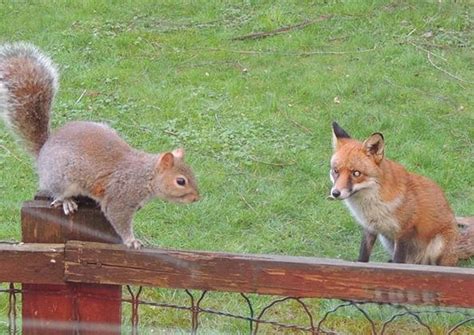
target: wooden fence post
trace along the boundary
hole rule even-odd
[[[120,334],[121,328],[121,285],[74,284],[69,283],[61,285],[22,284],[22,328],[23,334]],[[51,208],[49,199],[43,196],[36,196],[35,200],[24,203],[21,213],[22,229],[22,240],[26,243],[64,243],[69,240],[75,240],[114,243],[122,243],[120,239],[94,202],[88,199],[79,199],[79,211],[69,216],[64,215],[61,208]]]

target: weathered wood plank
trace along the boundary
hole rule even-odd
[[[44,283],[45,284],[58,284],[64,282],[64,244],[0,244],[0,282]]]
[[[67,283],[63,281],[58,285],[45,285],[39,282],[23,285],[22,296],[22,333],[26,335],[52,334],[74,334],[78,333],[90,335],[107,334],[120,334],[121,324],[121,286]],[[22,236],[23,242],[41,243],[63,243],[72,239],[86,241],[121,243],[120,238],[97,206],[95,202],[85,198],[78,199],[79,210],[73,214],[66,216],[60,208],[50,208],[51,199],[36,196],[36,200],[27,202],[22,206]],[[106,330],[90,327],[98,324],[106,325]],[[84,325],[87,329],[80,329]]]
[[[272,256],[264,255],[243,255],[203,252],[192,252],[157,249],[129,250],[122,246],[71,241],[66,244],[65,255],[65,280],[72,282],[143,285],[170,288],[181,288],[303,297],[316,297],[392,303],[422,304],[467,307],[474,307],[474,269],[411,265],[405,264],[358,263],[303,257]]]
[[[42,196],[38,196],[36,200],[25,202],[22,207],[21,212],[22,234],[22,241],[26,243],[63,243],[69,240],[77,240],[112,243],[122,243],[121,239],[94,202],[87,198],[78,198],[77,202],[79,206],[79,210],[74,214],[66,216],[63,212],[62,208],[51,208],[50,204],[51,200]]]

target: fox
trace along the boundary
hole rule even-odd
[[[379,238],[384,248],[391,257],[389,262],[449,266],[455,266],[461,254],[466,258],[471,256],[474,249],[474,229],[467,230],[470,235],[461,235],[458,229],[456,218],[442,190],[435,182],[424,176],[409,172],[400,163],[384,158],[384,137],[382,133],[376,132],[362,142],[351,137],[337,122],[333,122],[332,127],[333,154],[330,160],[330,178],[332,183],[329,198],[343,201],[356,221],[362,228],[362,237],[358,258],[358,262],[368,262],[375,242]],[[460,249],[461,240],[464,249],[469,249],[469,253]]]

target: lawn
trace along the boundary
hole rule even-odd
[[[0,42],[26,40],[39,46],[54,59],[61,72],[60,88],[54,108],[53,126],[59,126],[70,120],[108,121],[132,146],[151,152],[160,152],[182,146],[197,176],[203,198],[199,203],[183,206],[153,200],[135,216],[135,234],[147,244],[160,247],[247,253],[262,253],[356,259],[361,231],[342,203],[326,200],[331,185],[328,175],[331,152],[331,121],[336,120],[353,136],[362,139],[377,131],[383,132],[386,140],[386,156],[402,163],[410,170],[431,177],[444,189],[454,211],[461,216],[474,214],[473,162],[474,158],[474,54],[473,49],[474,7],[466,2],[362,1],[342,3],[338,1],[225,1],[135,1],[128,4],[121,2],[78,1],[74,2],[2,2],[0,9]],[[22,202],[32,198],[37,188],[37,180],[32,161],[15,142],[4,126],[0,123],[0,240],[20,240],[19,212]],[[386,262],[387,255],[378,245],[372,259]],[[257,35],[291,26],[277,34]],[[474,261],[467,261],[462,266],[474,266]]]

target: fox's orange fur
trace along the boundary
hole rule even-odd
[[[459,234],[455,217],[440,187],[428,178],[409,172],[401,165],[384,157],[384,140],[382,134],[376,132],[363,143],[352,138],[334,122],[333,127],[333,141],[334,153],[331,159],[331,169],[330,176],[333,183],[330,196],[344,201],[351,213],[363,228],[364,232],[358,260],[368,262],[374,241],[379,236],[385,248],[390,254],[394,262],[454,266],[458,260],[458,254],[456,250]]]

